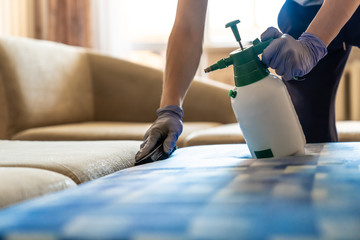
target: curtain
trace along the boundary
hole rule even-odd
[[[86,47],[92,47],[91,18],[91,0],[0,0],[0,34],[42,39],[59,42],[71,45]]]
[[[34,20],[35,24],[35,37],[41,39],[59,42],[71,45],[86,47],[92,47],[91,24],[91,0],[34,0],[35,18]]]

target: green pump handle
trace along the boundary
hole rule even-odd
[[[231,29],[234,35],[236,40],[239,44],[242,51],[244,49],[242,45],[240,36],[237,26],[238,23],[240,23],[240,20],[235,20],[230,22],[225,25],[226,28],[231,27]]]

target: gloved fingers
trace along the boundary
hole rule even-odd
[[[260,37],[261,39],[261,41],[265,41],[271,38],[278,38],[282,36],[282,34],[279,30],[274,27],[270,27],[262,33]]]
[[[151,152],[151,150],[155,147],[156,141],[155,144],[152,140],[152,142],[148,142],[139,150],[135,156],[135,161],[138,161],[139,160]]]
[[[143,143],[140,149],[135,156],[135,161],[137,161],[139,160],[151,152],[157,143],[161,138],[161,134],[159,133],[153,133],[155,134],[150,134],[146,140]]]
[[[295,76],[290,72],[292,71],[288,71],[283,75],[283,79],[286,81],[289,81],[293,79]]]
[[[265,65],[275,69],[278,67],[279,63],[279,61],[277,57],[279,53],[281,46],[281,39],[276,39],[272,41],[267,48],[266,47],[262,54],[262,61]]]
[[[146,132],[144,135],[144,139],[143,137],[144,140],[140,146],[140,148],[142,148],[147,144],[150,133],[154,134],[154,130],[153,129],[154,123]]]
[[[295,70],[290,71],[285,74],[284,75],[283,77],[285,81],[295,80],[297,81],[301,81],[304,79],[302,78],[301,78],[303,74],[300,73],[301,71],[297,69],[293,69]]]
[[[292,61],[295,56],[294,55],[292,52],[287,52],[289,53],[285,55],[283,61],[283,70],[284,70],[282,75],[284,80],[287,81],[291,80],[295,77],[294,73],[294,69],[296,69],[296,64],[295,66],[293,61]]]
[[[284,71],[280,69],[275,69],[276,74],[280,76],[283,76],[284,75]]]
[[[302,81],[306,79],[305,78],[304,76],[307,74],[305,73],[299,69],[295,71],[294,72],[294,79],[298,81]]]
[[[146,140],[149,136],[151,132],[151,130],[152,132],[154,127],[156,120],[149,128],[146,132],[145,131],[144,138],[142,139]]]
[[[165,153],[170,153],[175,146],[178,138],[178,134],[175,132],[170,132],[166,138],[163,144],[163,149]]]
[[[173,139],[171,145],[170,143],[164,144],[167,146],[163,148],[169,150],[165,153],[170,153],[176,143],[177,138],[181,134],[182,130],[182,122],[181,120],[183,116],[183,112],[181,107],[173,105],[170,105],[165,107],[157,109],[157,113],[158,117],[153,124],[145,134],[144,138],[144,142],[141,144],[141,148],[136,155],[135,158],[136,161],[140,160],[150,154],[161,140],[161,144],[170,131],[174,133],[169,135],[175,135],[175,142]]]
[[[140,148],[140,149],[144,147],[147,143],[148,142],[148,138],[147,138],[141,143]]]
[[[281,75],[279,76],[283,76],[286,72],[287,68],[286,63],[286,61],[280,61],[278,60],[276,64],[272,64],[274,65],[274,67],[276,74]]]

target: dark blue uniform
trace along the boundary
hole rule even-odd
[[[352,17],[342,29],[335,39],[331,43],[328,48],[328,54],[306,75],[304,81],[297,81],[293,80],[285,82],[293,102],[308,143],[327,142],[334,142],[338,140],[335,124],[335,100],[337,88],[352,46],[360,47],[360,9],[359,7]],[[320,5],[310,6],[303,6],[291,0],[287,0],[283,6],[278,17],[278,23],[281,31],[290,35],[296,39],[306,30],[320,8]]]

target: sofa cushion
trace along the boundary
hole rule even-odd
[[[199,131],[193,133],[187,136],[184,141],[184,146],[204,145],[213,144],[220,144],[241,143],[245,143],[245,140],[240,129],[238,123],[228,124],[223,125],[213,128],[206,129]],[[360,121],[337,121],[336,124],[339,142],[355,142],[360,141]]]
[[[43,169],[48,170],[62,174],[72,179],[75,183],[79,184],[120,170],[134,165],[134,157],[139,148],[141,142],[137,141],[79,141],[54,141],[50,142],[40,141],[10,141],[4,140],[0,142],[0,167],[23,167]]]
[[[34,168],[10,167],[0,167],[0,174],[1,178],[0,185],[0,208],[35,197],[62,190],[68,188],[76,186],[75,182],[68,177],[58,173],[50,171],[39,169]]]
[[[221,144],[242,143],[246,143],[238,123],[234,123],[232,124],[227,124],[221,125],[217,127],[206,129],[192,133],[186,137],[184,142],[184,146],[204,145],[217,144]]]
[[[13,138],[13,140],[143,140],[143,136],[152,123],[109,122],[86,122],[84,123],[66,124],[62,125],[43,127],[29,129],[16,134]],[[190,133],[205,129],[212,128],[220,125],[220,123],[208,122],[184,122],[184,130],[177,143],[178,147],[182,147],[185,139]]]
[[[84,49],[72,47],[57,43],[24,38],[8,37],[0,37],[0,72],[2,84],[0,84],[5,90],[5,99],[0,101],[6,101],[8,112],[9,124],[5,138],[12,136],[12,134],[27,128],[42,126],[53,124],[86,121],[93,119],[93,93],[91,77],[89,66],[86,54]]]
[[[338,134],[338,138],[340,142],[349,142],[360,141],[360,121],[337,121],[336,125]]]

